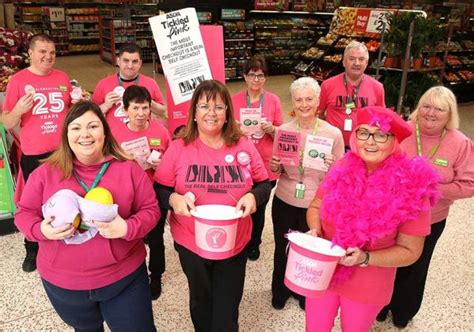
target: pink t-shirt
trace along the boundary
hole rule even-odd
[[[349,147],[349,138],[352,131],[344,131],[344,121],[350,117],[346,112],[347,97],[353,97],[355,87],[349,82],[347,83],[348,93],[346,91],[343,80],[344,72],[324,81],[321,85],[320,103],[318,109],[321,112],[326,110],[326,121],[340,129],[343,134],[345,145]],[[352,119],[352,129],[356,128],[357,120],[357,109],[369,106],[385,106],[384,95],[384,89],[382,84],[369,76],[364,74],[363,80],[358,91],[356,103],[356,109],[353,109],[350,118]]]
[[[381,267],[368,265],[370,266],[364,267],[354,266],[354,272],[348,280],[339,285],[331,287],[331,290],[354,301],[368,304],[385,305],[389,303],[393,292],[396,271],[396,267]],[[414,236],[427,236],[430,232],[430,210],[427,206],[420,214],[417,220],[405,222],[400,225],[397,231],[387,236],[376,241],[373,246],[366,248],[369,251],[378,250],[388,248],[395,244],[398,233]],[[321,224],[324,238],[331,240],[336,231],[335,225],[332,221],[322,220]],[[324,205],[324,190],[318,189],[317,195],[322,201]]]
[[[169,145],[170,141],[170,137],[167,129],[157,120],[150,120],[148,128],[142,131],[133,131],[128,128],[126,123],[122,123],[120,127],[118,126],[114,127],[112,131],[113,136],[120,145],[129,141],[135,140],[146,136],[150,150],[154,150],[158,151],[162,154],[166,151]],[[154,170],[151,168],[146,171],[153,182]]]
[[[31,111],[26,113],[21,116],[20,129],[19,135],[22,152],[26,155],[37,155],[47,153],[53,151],[59,146],[62,127],[65,118],[71,101],[70,93],[72,89],[67,73],[54,69],[47,75],[38,75],[33,73],[28,69],[24,69],[13,75],[7,86],[5,102],[3,106],[3,111],[7,113],[12,111],[19,99],[25,95],[27,91],[34,91],[34,105]]]
[[[123,82],[120,85],[118,78],[118,74],[115,73],[99,81],[92,96],[92,101],[99,105],[103,104],[105,101],[105,96],[119,86],[126,88],[132,85],[136,84],[147,89],[151,96],[151,99],[157,103],[164,104],[164,100],[159,87],[153,79],[139,73],[138,80],[130,82]],[[120,127],[120,124],[126,122],[127,118],[126,114],[123,110],[123,103],[121,101],[106,112],[106,119],[112,129],[115,125]]]
[[[264,90],[262,110],[262,117],[266,118],[268,122],[270,122],[275,126],[280,126],[283,122],[280,98],[277,96],[267,91]],[[269,164],[272,156],[273,142],[273,138],[268,134],[264,134],[264,136],[260,138],[250,137],[256,146],[262,158],[270,178],[271,181],[278,179],[278,175],[270,171],[270,167]],[[245,90],[238,93],[232,97],[235,118],[240,122],[240,108],[258,108],[261,106],[259,101],[254,102],[251,106],[248,105],[246,96],[247,91]]]
[[[218,149],[211,148],[206,145],[198,138],[192,143],[185,145],[182,139],[172,141],[155,174],[155,181],[166,186],[173,187],[178,194],[184,194],[191,191],[196,197],[195,205],[212,204],[221,204],[235,206],[238,200],[252,189],[253,183],[267,180],[268,176],[260,156],[252,142],[243,136],[236,145],[230,146],[224,146]],[[173,239],[179,244],[196,253],[196,249],[193,218],[175,214],[171,210],[170,221],[170,226]],[[252,227],[251,216],[239,220],[234,254],[236,255],[242,251],[250,239]],[[236,156],[240,153],[245,153],[250,159],[248,166],[239,164]]]
[[[305,168],[303,178],[303,182],[305,186],[305,193],[303,199],[295,198],[295,191],[296,185],[300,180],[299,170],[297,166],[283,165],[284,172],[281,174],[276,188],[275,195],[284,202],[290,205],[301,208],[307,208],[314,197],[317,190],[326,173],[315,169]],[[332,153],[337,161],[344,155],[344,143],[340,130],[323,120],[319,119],[319,125],[314,135],[333,139]],[[296,132],[297,120],[293,120],[282,125],[276,130],[282,130]],[[304,145],[308,134],[312,135],[312,129],[301,129],[301,140],[302,144],[301,148],[304,152]]]
[[[430,160],[430,163],[441,177],[438,187],[441,196],[437,204],[433,207],[431,219],[432,223],[436,223],[448,217],[449,209],[455,199],[459,199],[472,197],[474,194],[474,146],[473,142],[459,131],[455,129],[449,129],[435,154]],[[408,157],[413,157],[417,155],[416,135],[414,133],[400,144],[402,151],[406,152]],[[432,136],[421,134],[422,147],[424,156],[427,156],[432,147],[439,143],[439,136]],[[447,166],[441,166],[436,163],[437,160],[447,161]],[[415,133],[414,124],[410,123]]]

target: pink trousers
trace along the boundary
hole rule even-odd
[[[366,332],[370,330],[378,313],[383,307],[383,305],[378,305],[366,304],[350,300],[331,291],[327,291],[323,297],[315,299],[310,298],[306,298],[306,332],[330,332],[334,325],[334,320],[337,315],[339,307],[341,308],[340,312],[341,318],[341,327],[342,331],[353,332]]]

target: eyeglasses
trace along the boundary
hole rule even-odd
[[[387,142],[390,136],[394,136],[392,134],[379,132],[371,133],[367,131],[360,129],[356,130],[356,138],[362,141],[367,141],[372,136],[375,142],[379,143],[383,143]]]
[[[265,79],[265,75],[264,74],[260,74],[250,73],[245,76],[249,77],[251,80],[255,80],[256,79],[260,81],[260,80],[264,80]]]
[[[199,104],[197,104],[196,107],[198,110],[204,113],[208,113],[211,109],[211,108],[213,109],[216,114],[224,114],[227,109],[227,105],[222,105],[220,104],[213,107],[211,107],[209,104],[203,103]]]

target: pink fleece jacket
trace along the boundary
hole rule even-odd
[[[435,223],[447,218],[451,204],[457,199],[468,198],[474,196],[474,147],[473,142],[458,130],[454,129],[449,129],[436,153],[430,160],[431,165],[434,167],[441,177],[438,187],[441,193],[441,197],[436,206],[432,210],[431,223]],[[417,156],[417,151],[416,136],[414,134],[401,142],[401,149],[410,157]],[[439,142],[439,136],[431,136],[421,133],[421,138],[423,155],[427,156],[432,147]],[[440,166],[435,163],[436,159],[447,160],[447,166]],[[415,132],[413,123],[412,122],[413,132]]]
[[[146,252],[142,239],[156,224],[160,217],[160,213],[151,181],[143,170],[133,161],[119,161],[109,157],[110,165],[98,185],[107,189],[111,192],[115,203],[119,206],[118,211],[120,216],[126,220],[128,229],[124,238],[111,240],[103,238],[99,233],[92,239],[82,244],[76,245],[67,245],[63,241],[46,239],[39,227],[43,219],[41,207],[47,200],[51,196],[60,189],[69,189],[84,197],[85,192],[73,176],[68,179],[62,179],[62,173],[48,164],[43,164],[31,174],[25,186],[15,217],[15,224],[28,240],[39,242],[39,251],[37,259],[38,271],[42,278],[59,287],[74,290],[84,290],[100,288],[112,284],[133,272],[144,262]],[[86,185],[90,186],[103,163],[87,166],[75,160],[74,169]]]

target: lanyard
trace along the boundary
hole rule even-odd
[[[422,156],[423,154],[421,138],[418,121],[416,123],[415,128],[415,132],[418,156]],[[435,154],[439,148],[446,134],[446,129],[444,129],[442,134],[438,143],[431,148],[427,156],[428,159],[431,159]]]
[[[123,80],[120,76],[120,74],[117,74],[118,80],[118,82],[119,86],[123,86]],[[134,81],[134,85],[138,85],[139,79],[139,75],[137,75],[133,81]]]
[[[298,172],[299,170],[300,179],[302,180],[304,173],[303,161],[304,155],[304,148],[303,148],[301,149],[300,150],[299,163]],[[312,131],[312,133],[313,137],[316,133],[317,129],[319,125],[319,120],[320,119],[316,118],[316,121]],[[299,120],[296,125],[296,131],[299,133],[301,130]]]
[[[104,174],[108,167],[110,163],[111,162],[107,162],[105,163],[104,163],[96,176],[91,186],[89,187],[83,182],[77,174],[77,173],[74,172],[74,175],[76,179],[81,186],[86,192],[86,193],[95,188]]]
[[[347,98],[349,103],[351,103],[353,102],[356,107],[357,100],[356,102],[359,91],[360,87],[363,81],[363,76],[362,78],[358,85],[354,88],[353,94],[352,98],[349,94],[348,84],[346,75],[344,73],[343,77],[343,81],[346,93],[346,98]]]
[[[264,93],[263,91],[260,95],[259,103],[259,107],[262,111],[263,109],[263,103],[264,97]],[[249,109],[250,107],[251,109],[252,105],[248,91],[246,93],[247,105]]]

